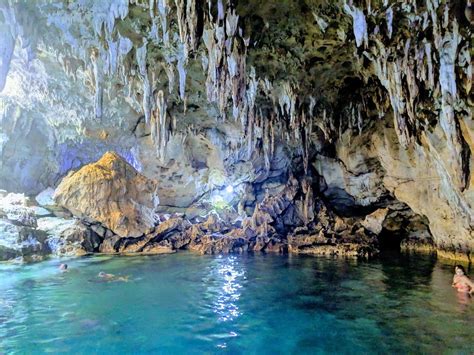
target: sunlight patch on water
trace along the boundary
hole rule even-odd
[[[235,256],[230,256],[224,257],[220,256],[219,259],[223,262],[218,264],[217,271],[218,279],[221,286],[214,303],[214,312],[219,315],[219,320],[224,321],[231,321],[238,317],[241,313],[237,303],[241,295],[240,290],[243,286],[238,282],[245,278],[245,271]]]

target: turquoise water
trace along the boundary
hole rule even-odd
[[[395,256],[371,262],[313,257],[265,255],[221,256],[201,256],[183,253],[172,255],[145,257],[90,257],[68,261],[70,273],[58,273],[56,260],[26,266],[0,265],[0,352],[24,354],[41,353],[121,354],[126,353],[257,353],[262,354],[313,353],[471,353],[474,349],[474,306],[472,301],[459,296],[451,287],[452,269],[429,258]],[[129,282],[100,282],[96,275],[101,271],[129,277]]]

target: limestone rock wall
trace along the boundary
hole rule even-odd
[[[361,151],[355,152],[377,160],[383,170],[381,183],[397,200],[405,202],[416,213],[427,218],[435,245],[440,249],[462,254],[468,260],[474,244],[473,231],[474,221],[472,175],[473,160],[472,151],[472,47],[471,6],[470,2],[427,1],[420,5],[410,0],[371,9],[363,4],[345,4],[345,11],[352,16],[357,49],[355,56],[362,60],[362,72],[366,80],[374,75],[385,91],[380,99],[371,99],[377,111],[386,114],[385,121],[393,119],[393,124],[378,124],[370,136],[362,135],[371,144],[370,155]],[[338,153],[348,143],[346,139],[339,143]]]
[[[309,206],[323,200],[332,214],[362,220],[379,209],[389,208],[384,225],[401,225],[411,230],[417,223],[392,223],[391,215],[422,221],[420,236],[440,248],[469,256],[473,246],[472,177],[473,158],[472,81],[472,7],[468,1],[439,0],[417,1],[252,1],[128,1],[124,0],[88,1],[39,1],[0,2],[0,35],[5,39],[0,50],[0,155],[0,188],[34,195],[48,187],[55,188],[68,172],[98,160],[106,151],[115,151],[145,179],[157,181],[158,206],[142,201],[144,220],[120,230],[120,216],[108,222],[105,208],[93,218],[123,236],[130,234],[137,238],[153,225],[150,210],[165,214],[182,213],[189,218],[207,218],[210,212],[235,210],[241,218],[251,217],[268,196],[282,193],[291,174],[306,184],[303,190],[312,192],[296,194],[281,222],[274,221],[276,231],[300,227],[300,221],[311,219]],[[77,216],[93,215],[92,206],[78,210],[87,195],[69,186],[74,204],[63,200]],[[140,197],[125,178],[119,185],[130,187],[134,202]],[[118,237],[107,245],[114,250]],[[411,212],[400,213],[400,205]]]

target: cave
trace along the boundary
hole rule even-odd
[[[206,286],[222,281],[225,289],[214,311],[224,325],[243,319],[236,305],[240,287],[253,290],[245,275],[277,267],[279,276],[292,275],[285,290],[262,277],[262,288],[279,290],[278,300],[293,300],[291,317],[303,310],[306,315],[323,310],[339,319],[352,319],[351,325],[335,324],[336,331],[356,340],[359,328],[351,328],[360,317],[339,307],[346,299],[316,285],[333,283],[344,290],[348,272],[359,280],[359,292],[375,271],[374,287],[384,295],[384,308],[392,301],[387,289],[409,300],[411,288],[433,287],[433,295],[456,263],[469,270],[474,254],[473,118],[472,1],[312,0],[0,0],[0,277],[12,267],[21,275],[31,269],[46,270],[53,265],[69,278],[82,263],[95,274],[80,280],[87,285],[98,276],[98,288],[141,279],[127,276],[137,268],[157,282],[166,282],[166,270],[158,281],[150,270],[160,265],[172,272],[192,270],[188,280],[206,280]],[[243,325],[233,340],[200,342],[207,334],[180,345],[165,336],[156,348],[149,333],[141,345],[132,341],[109,350],[113,352],[171,352],[212,352],[225,348],[232,353],[243,351],[279,352],[278,344],[253,348],[240,339]],[[408,334],[415,324],[405,323],[404,343],[390,337],[380,350],[370,340],[352,343],[354,352],[465,352],[472,339],[441,346],[438,327],[430,328],[429,343],[417,347]],[[2,325],[19,301],[0,297],[0,352],[35,352],[35,339],[23,347],[1,337],[15,330]],[[308,336],[301,330],[294,344],[281,344],[282,352],[345,352],[349,350]],[[113,332],[103,318],[74,318],[77,333],[89,328],[109,338]],[[36,295],[34,280],[24,283],[12,273],[0,288]],[[68,337],[57,337],[51,351],[43,344],[36,351],[73,352]],[[190,290],[175,294],[171,288],[147,289],[178,299]],[[126,311],[113,323],[122,333]],[[405,273],[418,266],[421,272],[397,279],[397,273]],[[31,339],[41,338],[42,330],[32,324]],[[78,352],[98,351],[87,340]],[[145,306],[140,319],[154,322]],[[370,331],[392,332],[391,325],[381,329],[368,327]],[[462,308],[470,302],[457,296]],[[199,268],[216,271],[205,276]],[[284,333],[275,319],[272,326]],[[111,296],[105,288],[99,297]],[[123,286],[124,297],[132,292]],[[308,277],[300,280],[298,270]],[[305,326],[315,327],[308,318]],[[220,289],[217,285],[206,296]]]

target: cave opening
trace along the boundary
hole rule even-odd
[[[378,237],[378,243],[381,254],[400,253],[401,251],[401,245],[402,241],[408,237],[407,233],[401,230],[399,231],[391,231],[384,228],[381,232]]]

